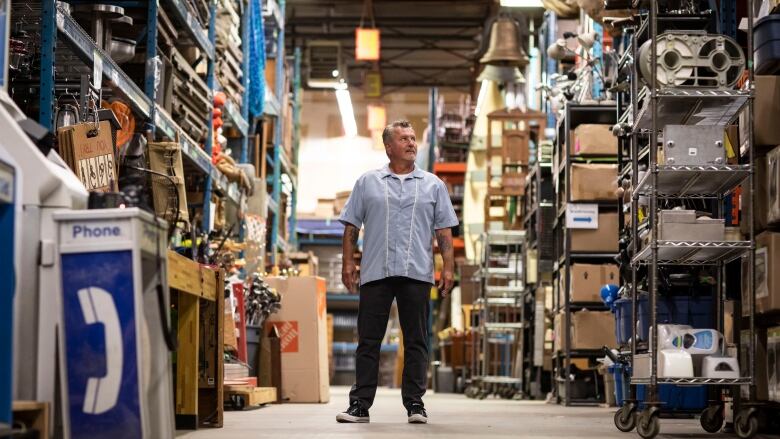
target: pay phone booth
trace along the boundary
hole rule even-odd
[[[0,158],[0,432],[11,428],[12,391],[13,371],[12,373],[14,297],[16,279],[14,251],[15,247],[15,220],[16,212],[15,195],[16,191],[14,167]]]
[[[136,208],[71,211],[54,214],[59,236],[59,251],[61,274],[62,335],[59,340],[62,383],[62,401],[65,436],[71,438],[169,438],[174,436],[174,426],[170,352],[166,343],[165,331],[170,331],[167,275],[167,224],[149,213]]]

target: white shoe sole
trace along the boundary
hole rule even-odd
[[[428,420],[427,417],[417,414],[408,417],[408,422],[412,424],[427,424]]]
[[[346,413],[339,413],[336,418],[337,422],[342,423],[370,423],[370,417],[358,417],[350,415]]]

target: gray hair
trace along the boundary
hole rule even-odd
[[[393,122],[385,127],[382,134],[383,145],[388,145],[391,138],[392,133],[395,128],[412,128],[411,123],[407,120],[401,119]]]

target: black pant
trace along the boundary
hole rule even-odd
[[[377,388],[381,343],[387,328],[388,319],[393,299],[396,299],[404,346],[404,366],[402,380],[402,397],[404,406],[408,409],[413,403],[421,404],[427,385],[428,351],[428,318],[430,311],[429,299],[432,284],[403,277],[392,277],[368,283],[360,287],[360,297],[358,319],[358,331],[359,341],[356,353],[356,382],[350,393],[350,402],[359,401],[367,410],[373,403]]]

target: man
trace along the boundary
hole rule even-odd
[[[446,187],[439,177],[415,167],[417,148],[415,133],[409,121],[399,120],[386,127],[382,137],[390,163],[382,168],[365,173],[358,179],[339,220],[344,224],[342,281],[350,292],[359,292],[358,334],[359,341],[356,353],[356,381],[350,392],[350,407],[336,417],[338,422],[369,422],[369,411],[376,393],[381,343],[385,333],[392,302],[396,299],[404,345],[404,367],[402,381],[402,398],[410,423],[428,423],[422,399],[427,387],[429,298],[434,279],[432,243],[435,234],[444,263],[438,290],[445,297],[454,285],[454,259],[451,228],[459,224]],[[360,228],[365,225],[362,259],[359,276],[353,256],[357,245]]]

